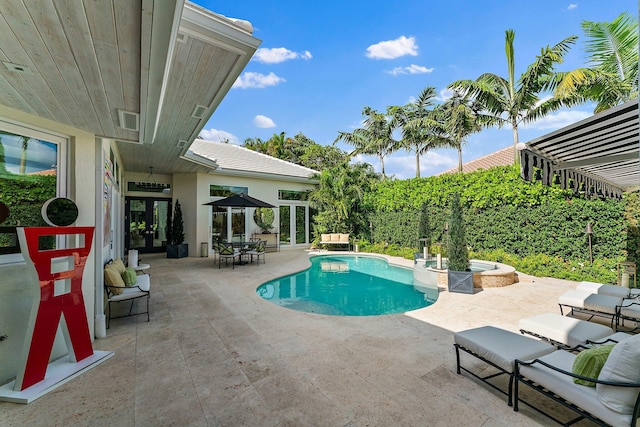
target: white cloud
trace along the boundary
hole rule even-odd
[[[413,64],[407,67],[396,67],[391,70],[387,71],[387,73],[395,76],[401,74],[422,74],[431,73],[435,68],[429,68]]]
[[[212,128],[213,129],[203,129],[199,134],[200,137],[205,140],[219,142],[227,142],[236,145],[240,145],[240,142],[237,136],[225,131]]]
[[[256,52],[253,58],[254,59],[259,62],[267,64],[271,64],[280,63],[288,60],[297,59],[303,59],[308,60],[312,58],[310,51],[298,52],[292,51],[283,47],[279,48],[259,48]]]
[[[546,116],[532,123],[523,124],[520,127],[524,129],[529,129],[546,130],[550,129],[555,130],[572,124],[584,119],[592,116],[593,112],[583,111],[561,111]]]
[[[402,36],[394,40],[383,41],[370,46],[367,49],[366,57],[374,59],[393,59],[407,55],[416,56],[418,55],[418,46],[416,43],[415,37],[410,37]]]
[[[578,4],[572,3],[573,4],[569,4],[569,7],[568,5],[567,10],[571,10],[577,8],[578,6]]]
[[[271,128],[276,127],[276,125],[274,121],[268,117],[267,117],[263,115],[256,115],[253,120],[253,124],[257,127],[262,128]]]
[[[260,73],[250,72],[246,72],[241,75],[238,78],[233,84],[232,88],[239,88],[243,89],[252,88],[263,88],[271,86],[275,86],[286,81],[285,79],[278,76],[272,72],[266,75]]]
[[[420,163],[421,177],[427,177],[451,168],[457,166],[457,152],[454,150],[449,150],[452,154],[444,153],[440,153],[433,151],[428,152],[420,158]],[[415,178],[415,154],[401,154],[397,153],[385,158],[385,172],[388,177],[393,176],[398,179],[404,179]],[[379,159],[374,156],[357,155],[352,158],[352,163],[364,162],[371,164],[376,172],[380,174],[381,170]]]
[[[453,96],[454,92],[453,90],[447,88],[443,88],[445,89],[440,90],[439,95],[440,96],[435,99],[442,101],[445,101],[449,99]]]

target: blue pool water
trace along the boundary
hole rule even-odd
[[[293,310],[331,315],[352,316],[364,316],[400,313],[428,306],[435,302],[438,292],[437,287],[429,288],[422,284],[414,286],[413,269],[391,266],[384,258],[354,255],[322,255],[311,257],[311,267],[306,270],[267,282],[257,288],[257,294],[266,300]]]

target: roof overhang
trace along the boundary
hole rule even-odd
[[[634,100],[605,111],[566,127],[527,142],[520,152],[521,176],[528,180],[541,179],[546,185],[551,185],[554,181],[563,187],[605,197],[619,197],[622,192],[637,189],[640,185],[640,149],[638,101]]]
[[[86,2],[80,8],[73,2],[45,2],[6,0],[0,4],[0,23],[6,31],[0,31],[0,44],[6,66],[0,64],[0,105],[89,132],[100,138],[116,141],[124,169],[133,172],[148,171],[151,166],[158,173],[208,171],[206,167],[181,159],[260,45],[260,40],[252,36],[252,24],[219,15],[184,0],[110,0]]]

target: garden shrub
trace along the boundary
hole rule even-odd
[[[365,202],[373,208],[369,215],[372,240],[410,248],[411,258],[418,246],[419,223],[422,205],[426,203],[429,207],[429,229],[433,243],[446,247],[447,235],[445,228],[450,200],[454,193],[459,192],[464,209],[467,239],[470,250],[477,254],[493,253],[509,260],[504,263],[514,266],[523,273],[576,280],[596,280],[615,284],[618,262],[626,260],[640,262],[640,201],[637,193],[626,194],[622,202],[616,200],[587,198],[556,186],[545,186],[540,183],[523,181],[512,165],[464,174],[449,174],[426,178],[381,181],[374,190],[365,194]],[[588,239],[585,229],[588,222],[592,227],[593,265],[590,261]],[[502,262],[497,259],[482,258]]]

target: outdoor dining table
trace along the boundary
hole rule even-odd
[[[248,263],[241,258],[245,257],[247,252],[255,248],[255,247],[258,242],[256,241],[250,241],[246,242],[240,241],[238,242],[232,242],[232,246],[235,248],[239,249],[241,253],[240,260],[235,264],[238,265],[244,265]]]

